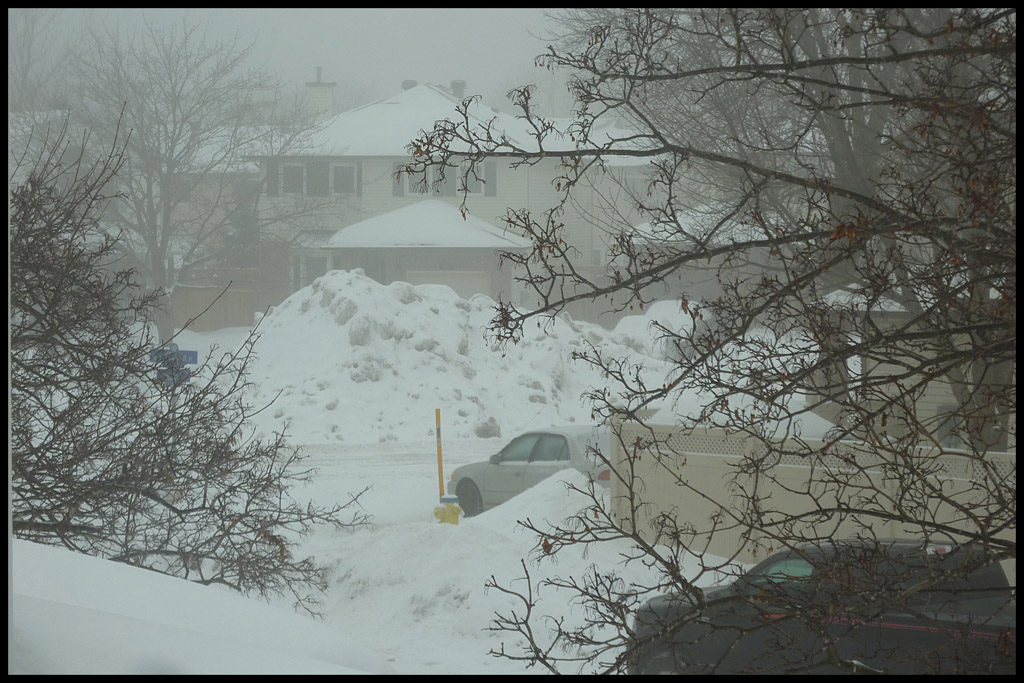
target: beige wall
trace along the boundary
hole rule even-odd
[[[178,285],[171,294],[174,307],[177,326],[183,326],[194,318],[195,320],[188,325],[189,329],[199,332],[215,330],[230,327],[251,327],[254,322],[254,313],[257,309],[259,294],[256,290],[231,287],[226,291],[221,287],[199,287],[184,285]]]
[[[671,426],[654,426],[653,434],[659,446],[628,455],[614,438],[611,460],[619,476],[612,479],[611,498],[613,516],[629,528],[636,528],[648,540],[660,543],[671,542],[658,522],[660,515],[668,515],[687,530],[679,540],[691,548],[746,562],[760,561],[770,551],[757,547],[758,533],[750,534],[754,542],[741,540],[744,529],[729,517],[731,512],[739,509],[745,498],[740,492],[755,492],[762,502],[763,524],[839,502],[861,510],[889,510],[899,494],[895,478],[886,476],[886,466],[873,453],[852,443],[842,443],[822,463],[829,473],[813,469],[797,454],[774,455],[765,465],[768,476],[739,472],[764,457],[763,445],[755,439],[717,429],[700,429],[687,436]],[[985,477],[971,460],[950,453],[926,462],[939,466],[939,473],[928,481],[941,482],[943,493],[962,504],[977,505],[991,502],[976,483]],[[870,525],[879,538],[907,538],[921,534],[913,525],[882,521],[868,515],[847,515],[841,523],[809,518],[793,530],[804,537],[834,534],[838,538],[855,536],[862,525]],[[948,504],[929,499],[914,514],[965,529],[971,528]],[[989,453],[986,458],[998,475],[1015,489],[1016,453]],[[628,444],[650,437],[652,432],[635,424],[622,424],[622,442]],[[1015,582],[1015,560],[1003,564]],[[840,458],[850,457],[860,466],[855,471]],[[997,535],[1015,540],[1015,528]],[[841,489],[833,483],[838,477],[847,481]],[[821,447],[821,442],[807,440],[809,448]],[[780,452],[788,446],[798,451],[796,444],[780,444]],[[981,507],[974,513],[983,516]]]

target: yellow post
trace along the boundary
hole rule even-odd
[[[439,487],[439,495],[442,499],[445,495],[445,489],[443,475],[442,456],[441,435],[440,408],[435,409],[436,428],[437,450],[438,465]]]
[[[437,444],[439,488],[441,507],[434,507],[434,516],[442,523],[458,525],[462,511],[458,504],[458,497],[453,495],[449,496],[445,495],[445,488],[443,474],[440,417],[440,409],[435,409]]]

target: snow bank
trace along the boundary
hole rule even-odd
[[[620,539],[588,549],[572,544],[549,556],[535,553],[536,538],[516,523],[527,518],[542,527],[557,523],[587,506],[585,498],[566,489],[567,484],[585,488],[585,475],[566,469],[496,508],[454,526],[434,521],[429,504],[422,507],[420,518],[345,531],[322,527],[306,539],[306,548],[328,566],[330,586],[323,605],[323,622],[290,612],[288,595],[269,605],[216,586],[204,586],[126,565],[15,539],[13,573],[15,628],[9,636],[9,673],[63,674],[170,673],[408,673],[427,674],[544,673],[541,669],[487,654],[504,646],[516,654],[524,643],[516,635],[488,630],[496,614],[522,610],[521,602],[485,585],[492,577],[502,586],[523,590],[521,559],[526,559],[539,601],[537,612],[564,620],[566,628],[582,625],[586,612],[567,592],[535,585],[550,577],[582,576],[592,565],[619,574],[625,585],[656,582],[656,574],[639,562],[622,566],[630,544]],[[378,480],[399,506],[405,503],[404,488],[390,486],[395,463],[388,456],[394,444],[381,444],[361,463],[368,478]],[[323,479],[347,480],[355,473],[348,458],[325,457]],[[703,587],[719,582],[725,576],[701,571],[697,559],[685,556],[681,571]],[[317,502],[330,503],[334,490],[320,487]],[[423,487],[431,489],[430,472],[426,466]]]
[[[665,338],[665,333],[655,327],[656,323],[680,333],[690,330],[693,325],[691,316],[682,309],[680,300],[656,301],[649,305],[642,314],[623,316],[616,325],[615,332],[623,337],[623,341],[638,351],[656,358],[670,360],[678,355]]]
[[[570,358],[574,350],[584,350],[587,341],[611,353],[664,373],[664,362],[639,352],[649,348],[623,335],[588,323],[558,319],[546,331],[532,326],[522,341],[499,352],[489,347],[483,333],[493,314],[494,301],[480,294],[466,301],[444,285],[379,284],[359,271],[332,271],[291,296],[262,320],[252,379],[259,387],[253,398],[261,406],[279,396],[273,406],[254,420],[262,430],[279,430],[288,422],[294,443],[415,441],[434,436],[435,408],[442,409],[442,435],[453,438],[509,437],[527,428],[589,422],[592,414],[580,397],[589,387],[603,384],[602,372]]]
[[[157,673],[238,673],[271,674],[393,672],[393,668],[371,649],[343,629],[316,622],[285,609],[246,598],[227,589],[208,587],[135,567],[15,539],[13,558],[15,628],[9,639],[9,673],[88,674]]]

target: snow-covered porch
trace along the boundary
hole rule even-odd
[[[321,243],[298,247],[294,251],[298,262],[296,286],[304,286],[329,270],[341,269],[346,270],[362,269],[366,275],[383,284],[400,281],[416,284],[442,284],[450,287],[463,298],[484,294],[494,299],[510,300],[513,295],[512,273],[507,269],[499,269],[499,252],[518,251],[530,248],[528,240],[496,227],[480,218],[467,214],[464,218],[458,207],[448,202],[430,199],[370,218],[342,229]]]

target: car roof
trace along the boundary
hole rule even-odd
[[[526,430],[520,435],[540,433],[551,433],[574,437],[574,438],[596,436],[605,436],[611,432],[607,426],[589,425],[569,425],[565,426],[556,426]]]
[[[835,554],[839,549],[846,550],[853,549],[858,547],[868,549],[878,548],[894,554],[913,554],[919,552],[925,552],[937,555],[951,553],[955,550],[970,546],[958,546],[952,543],[931,542],[927,543],[919,539],[880,539],[876,540],[856,538],[852,539],[838,539],[826,540],[816,543],[807,543],[797,547],[799,551],[827,555]]]
[[[852,551],[862,548],[869,552],[877,550],[881,558],[895,562],[900,571],[909,571],[911,577],[917,572],[924,571],[935,559],[942,565],[943,571],[957,572],[969,567],[970,578],[954,578],[953,588],[990,589],[1002,590],[1008,587],[1006,574],[998,562],[983,561],[980,566],[973,566],[973,561],[981,559],[985,549],[973,543],[962,544],[934,542],[925,543],[922,539],[880,539],[876,541],[865,539],[824,540],[817,544],[806,544],[789,551],[781,551],[763,561],[758,567],[787,552],[805,553],[814,562],[816,558],[828,562],[840,553]],[[840,559],[848,560],[849,556]]]
[[[950,569],[958,568],[979,557],[984,549],[974,544],[959,545],[954,543],[926,542],[920,539],[880,539],[876,541],[868,539],[836,539],[801,545],[789,551],[828,561],[837,556],[850,557],[849,553],[862,549],[871,555],[876,553],[897,562],[906,563],[910,566],[927,565],[933,560],[939,560]],[[766,558],[765,563],[772,558]]]

